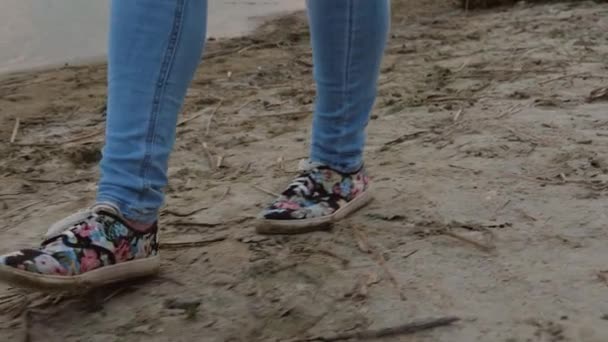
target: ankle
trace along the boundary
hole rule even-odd
[[[126,221],[130,228],[131,228],[141,233],[142,232],[146,232],[152,228],[155,224],[154,222],[152,223],[147,223],[139,222],[127,219]]]
[[[156,219],[151,222],[148,220],[145,222],[135,219],[130,219],[128,216],[124,215],[124,212],[120,210],[120,206],[112,202],[108,201],[98,201],[92,208],[93,211],[105,211],[117,215],[123,219],[129,227],[141,233],[144,233],[153,228],[156,223]]]

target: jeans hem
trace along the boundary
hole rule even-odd
[[[349,162],[343,163],[332,161],[332,159],[324,158],[323,157],[311,156],[310,161],[314,163],[319,163],[323,165],[327,166],[333,170],[337,171],[341,173],[350,174],[358,172],[362,168],[364,164],[362,160],[359,160],[355,162]]]
[[[147,224],[156,222],[158,219],[158,210],[140,209],[134,208],[130,205],[123,201],[108,195],[101,195],[96,198],[96,203],[107,203],[116,206],[120,213],[125,219],[139,223]]]

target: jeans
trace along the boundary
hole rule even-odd
[[[177,118],[190,82],[201,58],[206,34],[207,0],[112,0],[111,7],[108,65],[108,92],[106,138],[101,165],[101,176],[98,186],[97,202],[111,202],[130,220],[147,223],[155,221],[164,199],[163,191],[167,183],[168,160],[175,140]],[[376,95],[377,81],[389,27],[390,15],[390,0],[307,0],[313,53],[314,74],[317,90],[314,112],[310,153],[311,161],[321,163],[341,172],[354,172],[362,166],[365,141],[365,131]]]

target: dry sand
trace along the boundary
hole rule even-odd
[[[460,316],[461,322],[413,335],[389,337],[381,341],[608,342],[608,256],[606,223],[608,183],[608,122],[605,90],[594,91],[606,85],[608,6],[585,2],[517,7],[465,14],[447,2],[395,1],[392,35],[380,82],[380,94],[370,128],[366,160],[375,178],[376,201],[329,232],[277,237],[256,236],[250,220],[271,197],[252,186],[262,184],[277,192],[293,175],[298,159],[305,156],[310,123],[309,109],[314,97],[306,21],[302,14],[276,19],[249,37],[210,43],[207,56],[190,89],[182,120],[193,119],[178,127],[178,138],[171,166],[167,208],[163,213],[163,267],[161,277],[83,295],[22,295],[14,289],[3,289],[0,341],[29,341],[275,341],[394,326],[424,317]],[[7,76],[0,83],[0,253],[37,243],[49,224],[93,200],[104,121],[105,65],[89,65]],[[13,145],[8,143],[17,117],[21,123]],[[446,232],[480,243],[491,250],[481,249]],[[203,241],[196,246],[171,245],[182,241]],[[373,253],[365,251],[364,233]],[[376,261],[386,259],[385,269]]]

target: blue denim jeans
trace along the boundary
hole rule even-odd
[[[111,5],[108,66],[108,93],[106,139],[101,166],[101,176],[98,187],[97,201],[115,204],[128,219],[144,223],[155,221],[164,199],[163,191],[167,183],[168,160],[174,143],[177,118],[189,84],[201,58],[206,35],[207,0],[112,0]],[[389,0],[307,0],[314,61],[314,76],[317,88],[310,152],[311,161],[325,164],[340,172],[353,172],[361,167],[365,138],[365,131],[376,95],[376,85],[389,27],[390,9]]]

